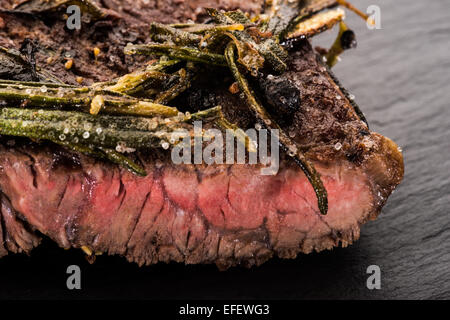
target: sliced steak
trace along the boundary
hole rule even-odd
[[[388,196],[403,177],[403,162],[401,154],[394,143],[376,133],[370,133],[365,123],[359,119],[350,103],[323,66],[318,61],[309,44],[305,42],[302,48],[292,56],[288,77],[302,88],[302,108],[295,113],[293,122],[283,130],[296,132],[295,138],[321,174],[329,196],[329,212],[325,217],[319,213],[315,194],[304,174],[290,159],[282,159],[279,173],[274,176],[261,176],[257,165],[173,165],[168,154],[140,155],[149,176],[141,178],[113,165],[79,155],[67,162],[52,146],[27,143],[24,147],[20,141],[12,147],[4,144],[0,152],[0,188],[27,225],[50,237],[62,247],[88,247],[91,251],[122,255],[140,265],[172,261],[191,263],[215,263],[222,267],[240,264],[252,265],[261,263],[274,255],[291,259],[300,252],[307,253],[331,248],[340,244],[346,246],[359,238],[360,224],[377,217]],[[230,109],[239,107],[235,100],[229,99],[234,103],[224,106]]]
[[[164,159],[144,159],[149,175],[143,179],[110,164],[97,162],[82,156],[77,166],[71,167],[60,163],[49,147],[2,147],[0,154],[0,188],[11,201],[12,207],[32,226],[65,248],[87,246],[94,252],[123,255],[141,265],[172,261],[191,263],[215,263],[221,266],[240,264],[260,264],[275,254],[280,257],[293,258],[300,252],[320,251],[341,244],[345,246],[358,239],[361,224],[376,217],[390,192],[401,177],[401,159],[392,141],[373,133],[369,138],[373,144],[370,156],[359,166],[345,160],[326,165],[315,162],[329,194],[329,213],[325,216],[319,214],[313,189],[300,169],[284,161],[276,176],[261,176],[257,167],[246,165],[215,166],[204,167],[184,165],[174,166]],[[8,250],[16,252],[18,247],[26,251],[38,242],[27,240],[30,236],[7,202],[3,200],[2,215],[9,234],[19,246],[9,246],[8,237],[4,236]]]
[[[223,268],[238,264],[258,265],[273,256],[292,258],[301,252],[321,251],[339,245],[345,246],[358,239],[361,224],[377,217],[387,198],[403,177],[403,158],[394,142],[380,135],[369,131],[349,99],[306,40],[297,43],[296,51],[290,54],[289,69],[285,76],[295,85],[301,94],[301,107],[292,111],[289,121],[278,120],[320,172],[329,196],[329,212],[325,217],[319,213],[315,194],[304,174],[290,159],[282,157],[279,173],[273,176],[259,175],[259,166],[243,165],[173,165],[167,152],[161,151],[138,155],[148,173],[147,177],[138,177],[114,165],[76,154],[72,154],[52,145],[18,140],[14,143],[0,142],[0,180],[1,200],[0,257],[8,252],[28,252],[39,243],[39,235],[48,236],[62,247],[86,247],[94,253],[119,254],[141,265],[173,261],[189,263],[214,263]],[[25,21],[5,13],[2,18],[13,23],[21,32],[0,31],[6,37],[1,42],[17,43],[26,36],[39,35],[49,47],[60,46],[79,55],[78,67],[71,71],[55,65],[54,71],[60,78],[72,83],[76,72],[80,72],[90,81],[104,80],[123,73],[140,65],[139,60],[128,60],[112,51],[116,44],[119,52],[129,36],[116,29],[152,19],[165,22],[196,17],[196,6],[178,12],[178,7],[190,6],[191,2],[173,1],[173,15],[163,15],[162,4],[172,4],[172,1],[152,2],[148,6],[138,0],[140,14],[124,9],[132,3],[127,1],[120,11],[116,0],[104,0],[103,4],[113,10],[118,10],[123,17],[114,29],[101,28],[101,34],[107,35],[112,44],[105,44],[106,54],[97,65],[83,50],[99,44],[95,33],[78,34],[82,44],[69,40],[73,35],[66,32],[59,35],[42,32],[48,27],[40,21]],[[222,105],[228,118],[246,129],[255,122],[237,93],[233,96],[226,87],[203,91],[205,96],[193,98],[200,90],[195,84],[181,104],[191,101]],[[213,5],[230,9],[238,4],[233,1],[219,1]],[[242,3],[248,10],[259,10],[253,1]],[[145,39],[146,30],[137,28],[136,39]],[[210,7],[210,1],[194,1]],[[41,54],[37,61],[46,61]],[[112,63],[103,63],[108,56]]]

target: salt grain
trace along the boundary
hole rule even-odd
[[[338,151],[341,150],[342,146],[342,145],[339,141],[338,143],[336,143],[334,147],[336,151],[337,150]]]

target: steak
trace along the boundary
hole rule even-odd
[[[41,237],[48,237],[64,248],[82,248],[91,256],[103,253],[122,256],[141,265],[175,261],[189,264],[214,263],[222,268],[238,265],[259,265],[272,257],[295,258],[298,254],[329,249],[339,245],[346,246],[359,238],[361,225],[377,217],[388,197],[403,178],[403,157],[394,142],[368,129],[350,98],[312,48],[308,40],[301,40],[290,54],[286,76],[301,91],[301,107],[291,112],[290,121],[280,121],[282,127],[304,152],[317,169],[328,192],[329,210],[327,215],[320,215],[314,190],[303,172],[288,156],[282,155],[278,174],[269,176],[259,175],[259,165],[238,164],[228,165],[173,165],[168,151],[139,152],[136,156],[149,174],[145,177],[139,177],[113,164],[68,151],[54,145],[4,137],[0,145],[0,180],[1,200],[0,257],[9,253],[28,252],[38,245]],[[190,100],[198,109],[204,104],[221,104],[228,118],[244,128],[256,122],[246,111],[244,102],[225,88],[200,88],[203,84],[196,84],[177,100],[190,104]],[[184,11],[176,9],[165,15],[160,3],[172,5],[172,1],[153,2],[149,5],[134,1],[143,10],[120,11],[113,0],[104,0],[102,4],[119,11],[120,22],[130,27],[153,20],[165,22],[198,18],[197,2],[204,6],[210,5],[210,1],[176,2],[192,8]],[[84,73],[87,81],[101,81],[101,70],[108,69],[107,75],[120,74],[124,70],[114,65],[90,66],[91,71]],[[13,42],[45,27],[38,19],[21,34],[13,36]],[[127,41],[116,29],[102,32],[116,39],[119,47]],[[248,11],[258,12],[261,3],[250,1],[239,4]],[[58,67],[54,71],[69,82],[74,76]],[[218,1],[215,5],[229,9],[238,5],[233,1]],[[3,21],[14,20],[14,24],[26,24],[19,17],[3,14]],[[88,45],[94,45],[96,36],[80,35]],[[127,69],[136,67],[140,61],[120,61]],[[89,59],[81,56],[81,70],[89,64]],[[56,39],[50,36],[44,40],[56,44]],[[195,92],[202,92],[201,97],[193,98]],[[11,37],[10,32],[3,32],[2,36]],[[141,30],[137,37],[146,37]],[[126,1],[122,10],[132,2]]]

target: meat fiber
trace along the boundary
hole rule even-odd
[[[167,152],[161,151],[137,155],[148,172],[148,177],[138,177],[112,164],[69,152],[48,143],[39,144],[19,139],[13,140],[4,137],[0,144],[0,180],[1,200],[0,257],[9,253],[30,252],[42,236],[49,237],[64,248],[83,248],[89,253],[119,254],[140,265],[147,265],[159,262],[214,263],[223,268],[235,265],[259,265],[271,257],[294,258],[297,254],[328,249],[339,245],[346,246],[359,238],[361,224],[377,217],[390,194],[403,178],[403,159],[398,147],[391,140],[369,130],[358,114],[350,99],[305,40],[300,42],[290,56],[288,72],[284,75],[301,91],[301,106],[293,111],[289,122],[283,122],[283,128],[302,149],[320,173],[329,197],[329,212],[325,217],[319,213],[315,194],[304,174],[288,157],[282,157],[279,172],[273,176],[261,176],[257,165],[173,165]],[[200,84],[194,84],[193,88],[180,98],[201,108],[197,102],[221,104],[228,118],[246,129],[255,121],[239,97],[230,93],[227,88],[217,89],[199,88]],[[98,80],[96,68],[91,65],[91,79]],[[191,99],[200,92],[212,99]],[[119,71],[113,66],[109,66],[109,75]]]

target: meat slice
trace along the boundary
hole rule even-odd
[[[329,194],[329,213],[325,216],[319,214],[313,189],[300,169],[284,161],[277,176],[264,176],[259,174],[259,168],[248,165],[227,165],[203,167],[187,165],[175,166],[160,159],[147,159],[145,163],[149,176],[141,178],[107,163],[100,163],[81,156],[76,168],[60,164],[54,153],[44,147],[2,147],[0,153],[0,186],[3,193],[2,220],[7,227],[6,248],[11,251],[28,250],[37,243],[18,219],[5,197],[10,199],[12,206],[28,224],[55,241],[62,247],[88,247],[91,251],[122,255],[140,265],[173,261],[189,263],[215,263],[222,267],[239,264],[250,265],[262,263],[274,255],[285,258],[293,258],[300,252],[306,253],[332,248],[340,243],[345,246],[358,239],[361,224],[378,216],[386,195],[400,179],[395,166],[400,164],[395,145],[385,138],[373,133],[374,151],[361,167],[345,160],[331,165],[316,164]],[[11,236],[18,245],[9,246]]]
[[[0,180],[1,200],[0,257],[10,252],[28,252],[37,245],[41,234],[51,238],[62,247],[84,248],[88,253],[119,254],[140,265],[147,265],[159,262],[214,263],[223,268],[235,265],[259,265],[271,257],[294,258],[297,254],[328,249],[338,245],[346,246],[359,238],[361,224],[377,217],[388,197],[403,178],[403,161],[401,153],[391,140],[369,130],[356,111],[349,98],[318,58],[307,40],[299,42],[290,54],[289,68],[285,75],[301,91],[301,107],[290,115],[289,119],[277,119],[319,171],[329,196],[329,212],[325,217],[319,213],[315,194],[304,174],[290,159],[283,157],[277,174],[273,176],[259,175],[259,166],[243,165],[173,165],[167,152],[161,151],[138,155],[149,175],[145,177],[138,177],[114,165],[76,154],[70,154],[53,145],[17,140],[14,144],[6,138],[0,142]],[[102,80],[102,76],[112,77],[125,72],[119,67],[123,65],[132,70],[141,64],[137,61],[127,61],[118,53],[129,39],[121,31],[98,27],[111,38],[107,53],[110,62],[97,64],[88,58],[85,49],[98,45],[98,34],[81,33],[83,49],[65,33],[56,34],[41,32],[48,27],[38,20],[28,22],[4,14],[5,21],[13,23],[20,32],[0,31],[0,42],[19,43],[24,37],[38,35],[46,45],[53,48],[63,42],[65,51],[75,52],[78,56],[75,70],[90,80]],[[128,28],[137,21],[146,22],[147,18],[165,22],[197,17],[196,7],[180,11],[178,7],[187,6],[192,2],[173,1],[173,16],[160,14],[165,11],[137,0],[141,14],[128,10],[129,1],[125,1],[122,23]],[[222,105],[228,118],[245,129],[255,123],[238,95],[233,95],[225,88],[214,88],[213,102]],[[73,79],[75,75],[56,65],[54,70],[61,79]],[[231,9],[238,5],[236,1],[216,1],[215,6]],[[257,12],[259,1],[244,2],[247,10]],[[102,5],[116,11],[117,0],[104,0]],[[136,39],[146,39],[142,28],[137,31]],[[195,85],[187,94],[199,92]],[[47,60],[41,53],[39,62]],[[201,97],[192,101],[206,100]]]

